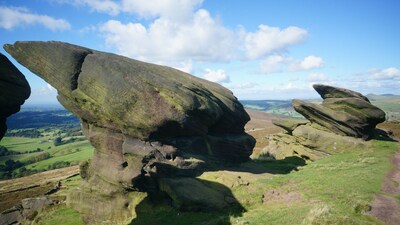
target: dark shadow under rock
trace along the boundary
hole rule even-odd
[[[230,189],[222,184],[195,178],[168,178],[161,181],[161,186],[168,194],[168,198],[172,196],[171,203],[174,204],[174,208],[164,203],[156,202],[150,197],[145,198],[135,209],[136,218],[131,221],[130,225],[153,224],[183,224],[200,224],[205,221],[211,224],[229,225],[232,218],[236,217],[240,217],[245,210],[233,195]]]

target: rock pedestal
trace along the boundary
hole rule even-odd
[[[114,209],[120,209],[129,204],[129,191],[142,191],[154,194],[160,192],[159,180],[163,179],[163,187],[169,186],[170,178],[193,177],[216,164],[227,163],[240,163],[248,160],[256,141],[244,132],[244,126],[250,118],[232,92],[219,85],[171,68],[142,62],[113,54],[101,52],[62,42],[17,42],[12,45],[3,46],[17,61],[48,82],[57,89],[59,102],[80,118],[85,135],[96,149],[92,160],[81,165],[81,173],[85,180],[81,185],[81,189],[71,193],[68,201],[74,208],[88,216],[87,222],[94,215],[100,215],[92,205],[109,199],[110,205],[124,203]],[[124,213],[118,213],[110,206],[110,210],[100,213],[109,220],[119,222],[124,221],[132,215],[129,210]]]

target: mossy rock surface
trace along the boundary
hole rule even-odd
[[[334,87],[325,85],[314,85],[315,90],[319,93],[324,100],[323,100],[322,104],[317,104],[294,99],[292,103],[295,110],[313,123],[318,125],[334,133],[345,136],[349,136],[366,139],[370,138],[377,124],[384,122],[386,115],[381,109],[371,104],[367,97],[364,96],[359,93],[347,89]]]
[[[209,132],[218,133],[242,133],[244,125],[250,118],[231,91],[218,84],[201,79],[172,68],[142,62],[118,55],[101,52],[62,42],[17,42],[12,45],[5,45],[5,49],[20,63],[55,87],[59,92],[59,99],[62,104],[88,123],[95,123],[100,126],[121,130],[125,134],[142,139],[161,138],[179,136],[203,135]]]

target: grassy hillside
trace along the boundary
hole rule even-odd
[[[251,224],[351,224],[383,224],[368,213],[375,193],[381,193],[380,189],[386,174],[391,168],[391,157],[399,148],[398,143],[373,140],[369,149],[346,152],[330,156],[315,162],[309,162],[304,166],[294,166],[293,162],[281,162],[282,166],[291,164],[292,169],[288,171],[288,167],[276,167],[276,162],[260,162],[254,161],[246,163],[238,168],[233,168],[222,171],[207,172],[201,175],[198,179],[208,182],[218,183],[230,188],[234,196],[243,207],[244,211],[238,211],[234,209],[221,212],[180,212],[166,204],[155,204],[142,193],[138,193],[138,198],[142,200],[132,207],[137,216],[130,224],[151,224],[181,225],[194,224],[211,225],[232,224],[236,225]],[[62,204],[43,213],[37,219],[39,224],[50,224],[56,221],[63,221],[67,224],[84,224],[76,218],[78,213]],[[76,177],[65,181],[66,185],[71,184],[69,188],[76,186],[80,178]],[[274,168],[275,173],[257,173],[261,167],[267,170]],[[235,181],[239,177],[242,181],[240,184]]]

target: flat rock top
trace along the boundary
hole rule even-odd
[[[142,62],[118,55],[101,52],[62,42],[17,42],[12,45],[4,45],[5,50],[9,53],[20,63],[47,81],[58,90],[60,102],[83,120],[98,126],[111,128],[141,139],[156,139],[181,136],[228,133],[243,133],[245,124],[250,118],[232,92],[218,84],[210,82],[172,68]]]

